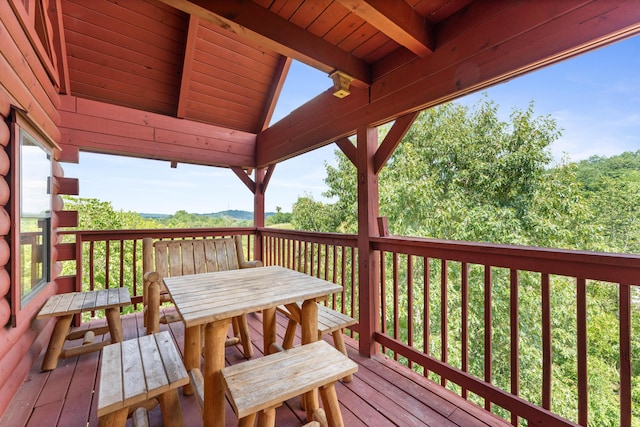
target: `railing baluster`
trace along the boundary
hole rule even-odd
[[[138,271],[137,267],[138,265],[137,254],[138,240],[133,238],[132,243],[132,258],[133,256],[132,265],[132,272],[133,276],[132,281],[133,295],[138,297]],[[137,301],[134,305],[134,309],[136,310],[138,309],[138,305]]]
[[[414,340],[414,330],[413,320],[414,316],[413,309],[414,300],[413,291],[413,258],[411,255],[407,255],[407,318],[408,340],[408,346],[413,348]],[[410,359],[408,363],[409,368],[413,368],[413,363]]]
[[[469,368],[469,300],[468,277],[468,264],[462,261],[461,266],[461,341],[462,339],[461,348],[461,368],[464,372],[468,372]],[[467,398],[468,394],[467,389],[463,387],[462,392],[462,397]]]
[[[423,257],[423,287],[424,291],[423,300],[423,308],[424,312],[423,323],[423,350],[425,354],[430,355],[430,339],[431,335],[430,316],[431,311],[430,308],[431,295],[430,288],[430,276],[431,272],[430,263],[430,259],[426,257]],[[429,372],[425,366],[423,374],[426,378]]]
[[[120,274],[119,281],[119,287],[123,287],[124,285],[124,240],[120,240],[120,244],[119,269],[119,276]]]
[[[393,251],[393,268],[392,275],[393,297],[393,337],[398,340],[399,334],[399,291],[398,268],[398,253]],[[398,356],[397,352],[394,352],[394,358],[397,362]]]
[[[586,427],[588,423],[588,387],[587,348],[587,331],[586,314],[587,310],[586,303],[586,280],[583,278],[577,278],[576,302],[577,310],[577,361],[578,405],[578,423]]]
[[[441,336],[441,361],[448,364],[448,261],[442,258],[441,263]],[[441,376],[441,385],[446,387],[447,380],[445,376]]]
[[[619,336],[620,347],[620,425],[623,426],[631,425],[632,401],[631,397],[632,377],[631,354],[631,286],[627,284],[620,284],[619,295],[620,338]]]
[[[386,252],[380,250],[380,257],[381,261],[379,266],[380,270],[380,287],[381,309],[381,332],[386,334],[388,330],[387,325],[387,301],[386,294],[387,296],[386,288],[387,290],[386,269]],[[387,349],[383,346],[381,350],[384,353]]]
[[[542,317],[542,403],[542,407],[548,410],[551,410],[552,358],[552,342],[551,319],[550,294],[549,274],[541,274],[541,295]]]
[[[488,265],[484,265],[484,286],[485,290],[484,295],[484,381],[488,383],[492,383],[492,367],[493,345],[492,307],[492,267]],[[491,412],[492,401],[485,397],[485,409]]]
[[[520,375],[519,360],[519,306],[518,271],[510,268],[510,351],[511,393],[516,396],[519,396],[519,379]],[[513,425],[518,425],[518,415],[512,412],[511,417],[511,421]]]

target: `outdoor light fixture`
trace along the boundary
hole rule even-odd
[[[353,81],[353,77],[343,72],[337,70],[328,75],[333,80],[334,90],[333,95],[339,98],[344,98],[350,94],[349,87],[351,82]]]

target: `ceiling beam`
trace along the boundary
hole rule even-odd
[[[434,29],[418,12],[403,0],[337,0],[352,13],[364,20],[402,46],[421,57],[433,52],[435,44]]]
[[[236,165],[240,168],[255,168],[255,134],[237,131],[217,126],[180,119],[158,114],[72,96],[62,96],[60,115],[61,146],[72,151],[77,150],[169,161],[174,162],[226,167],[230,165]],[[228,150],[233,145],[234,151]]]
[[[352,76],[359,84],[370,85],[370,69],[369,64],[332,44],[258,5],[250,1],[234,0],[217,0],[212,2],[207,0],[159,0],[164,3],[237,34],[279,54],[295,59],[310,66],[329,73],[335,70],[340,70]]]
[[[326,145],[343,137],[353,135],[357,127],[383,124],[408,113],[425,109],[604,45],[640,33],[640,9],[634,4],[622,2],[612,6],[606,2],[592,2],[577,0],[567,0],[562,2],[532,2],[508,3],[508,7],[479,19],[478,14],[466,13],[462,18],[470,17],[479,20],[471,27],[466,24],[454,29],[446,20],[438,29],[448,36],[433,54],[400,67],[373,82],[370,91],[354,90],[350,96],[340,100],[326,93],[313,99],[257,136],[257,166],[278,162]],[[458,25],[462,19],[454,15],[452,23]],[[523,26],[513,26],[519,19]]]

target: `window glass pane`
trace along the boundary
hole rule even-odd
[[[22,130],[21,135],[20,156],[21,160],[20,199],[20,277],[21,299],[23,303],[36,293],[38,289],[50,280],[49,275],[51,196],[51,155],[28,134]]]
[[[51,174],[51,160],[49,155],[33,138],[22,130],[21,159],[21,170],[22,174],[21,181],[22,188],[21,201],[21,216],[46,216],[50,214],[51,206],[50,176]]]

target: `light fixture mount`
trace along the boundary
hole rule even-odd
[[[334,90],[333,95],[339,98],[344,98],[350,94],[349,88],[351,83],[354,79],[353,77],[341,71],[337,70],[328,75],[333,80]]]

